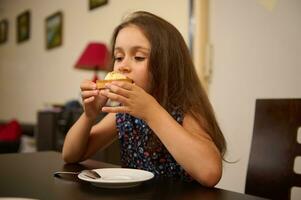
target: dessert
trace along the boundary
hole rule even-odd
[[[104,80],[97,80],[96,85],[97,85],[97,89],[101,90],[102,89],[106,89],[105,84],[114,81],[125,81],[131,83],[133,83],[133,80],[118,72],[116,72],[112,71],[107,74]],[[108,99],[106,106],[115,107],[120,105],[120,102],[111,100],[112,99]]]
[[[105,84],[113,81],[125,81],[131,83],[133,83],[133,80],[130,79],[124,75],[118,72],[112,71],[113,72],[109,72],[106,76],[104,80],[97,80],[96,85],[97,83],[97,89],[105,89]]]

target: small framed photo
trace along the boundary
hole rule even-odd
[[[30,36],[30,11],[26,11],[17,16],[16,28],[17,30],[17,42],[19,43],[23,42],[27,40],[29,40]]]
[[[46,48],[49,49],[50,49],[61,46],[63,41],[63,16],[62,12],[59,11],[47,17],[45,22],[46,40]]]
[[[8,20],[6,19],[4,19],[0,21],[0,44],[4,44],[8,39]]]
[[[89,9],[91,10],[104,5],[108,3],[108,0],[89,0]]]

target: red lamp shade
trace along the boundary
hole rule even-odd
[[[97,75],[97,71],[100,70],[108,70],[108,66],[110,55],[109,57],[109,52],[105,44],[99,43],[90,43],[86,48],[76,63],[75,68],[79,69],[94,70],[95,75],[93,81],[95,81],[98,79]]]

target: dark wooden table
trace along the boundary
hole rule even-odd
[[[57,178],[53,176],[53,172],[62,170],[65,171],[79,171],[85,169],[116,167],[118,166],[92,160],[88,160],[79,164],[64,164],[60,153],[54,152],[40,152],[36,153],[10,154],[4,154],[0,155],[0,197],[19,197],[40,199],[44,200],[51,199],[70,199],[74,200],[83,199],[87,199],[91,200],[96,199],[117,200],[129,199],[133,200],[138,199],[200,199],[210,200],[212,199],[233,200],[237,199],[242,200],[253,200],[262,198],[215,188],[206,188],[197,183],[185,183],[178,181],[167,179],[154,179],[136,187],[124,189],[107,189],[95,187],[89,183],[81,181],[75,176],[68,176],[65,178]]]

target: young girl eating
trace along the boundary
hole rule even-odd
[[[88,158],[99,150],[105,148],[118,138],[120,144],[122,166],[146,170],[154,173],[157,177],[161,176],[172,177],[182,180],[195,180],[206,187],[213,187],[218,183],[222,175],[222,162],[226,147],[226,142],[214,115],[212,107],[197,75],[187,47],[183,38],[176,28],[168,22],[161,18],[148,12],[139,11],[132,14],[114,30],[112,39],[113,69],[132,79],[134,83],[115,81],[106,84],[104,90],[98,90],[95,83],[87,80],[82,82],[81,87],[84,112],[78,120],[67,133],[63,149],[63,159],[68,163],[80,162]],[[106,106],[107,99],[120,102],[120,106],[112,107]],[[100,112],[108,113],[101,121],[94,125],[96,119]]]

